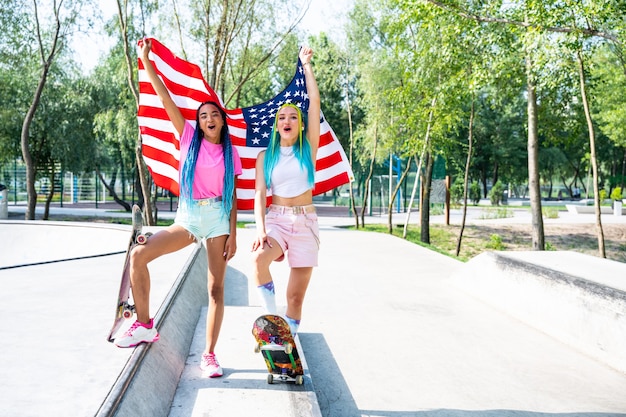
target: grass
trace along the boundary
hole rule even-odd
[[[508,208],[504,207],[498,207],[494,208],[488,208],[482,209],[481,215],[478,217],[481,219],[493,219],[510,218],[514,216],[514,212]]]
[[[407,232],[406,240],[410,242],[437,252],[460,260],[467,261],[470,257],[462,256],[458,257],[454,256],[456,249],[456,245],[457,237],[452,230],[446,228],[440,225],[430,225],[430,245],[421,241],[421,228],[417,226],[409,225]],[[383,233],[388,233],[388,226],[381,224],[370,224],[358,230],[363,231]],[[393,235],[402,238],[403,232],[403,226],[399,225],[393,229]],[[352,225],[347,229],[356,230]]]
[[[420,242],[420,227],[416,225],[409,225],[406,240],[413,243],[464,262],[486,251],[533,251],[531,235],[532,229],[528,224],[487,224],[480,225],[466,225],[463,232],[460,255],[456,257],[456,248],[461,226],[456,225],[430,224],[430,245]],[[598,239],[595,230],[587,224],[569,224],[553,223],[544,225],[545,251],[573,251],[599,257],[598,248]],[[607,224],[603,226],[606,258],[620,262],[626,262],[626,225],[620,224]],[[367,225],[359,230],[383,233],[388,233],[388,225]],[[395,225],[393,231],[394,236],[402,238],[403,225]],[[352,225],[350,229],[355,230]]]

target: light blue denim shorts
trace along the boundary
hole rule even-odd
[[[174,223],[183,227],[200,242],[209,238],[230,234],[230,225],[229,216],[222,216],[222,204],[221,197],[215,197],[213,198],[194,200],[190,205],[185,199],[180,199]]]

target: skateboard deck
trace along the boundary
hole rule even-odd
[[[125,319],[130,319],[133,315],[135,310],[134,306],[129,303],[130,292],[131,288],[130,273],[130,255],[133,248],[138,244],[144,244],[147,240],[149,234],[142,234],[143,219],[142,218],[142,211],[138,205],[134,205],[132,209],[132,229],[125,257],[118,296],[115,311],[115,318],[107,339],[109,342],[113,342],[115,335],[123,323]]]
[[[254,351],[262,353],[268,371],[267,382],[271,385],[276,378],[283,382],[293,382],[297,385],[302,385],[304,380],[303,376],[304,374],[303,368],[294,339],[288,324],[282,317],[275,315],[262,315],[256,319],[253,325],[252,333],[257,343]]]

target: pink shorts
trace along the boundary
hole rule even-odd
[[[293,207],[270,205],[266,215],[266,227],[267,235],[277,241],[284,253],[276,261],[282,261],[286,252],[290,267],[313,267],[317,266],[320,240],[319,239],[319,230],[317,214],[313,205]]]

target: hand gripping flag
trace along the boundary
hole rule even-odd
[[[261,104],[244,108],[226,109],[221,100],[204,79],[198,66],[177,57],[167,48],[156,40],[152,38],[152,46],[149,58],[185,118],[195,127],[195,111],[201,103],[212,100],[219,103],[227,114],[227,122],[232,142],[236,146],[242,161],[243,170],[236,183],[237,207],[241,210],[249,210],[254,208],[255,164],[258,153],[266,148],[277,109],[283,104],[289,102],[295,104],[306,113],[309,103],[300,59],[295,74],[289,85],[277,96]],[[138,59],[139,99],[138,122],[142,137],[142,154],[156,185],[168,190],[175,195],[179,195],[179,166],[180,152],[178,135],[169,119],[146,74],[142,62]],[[345,154],[332,129],[322,114],[321,119],[320,141],[316,164],[314,196],[353,181],[353,175]]]

